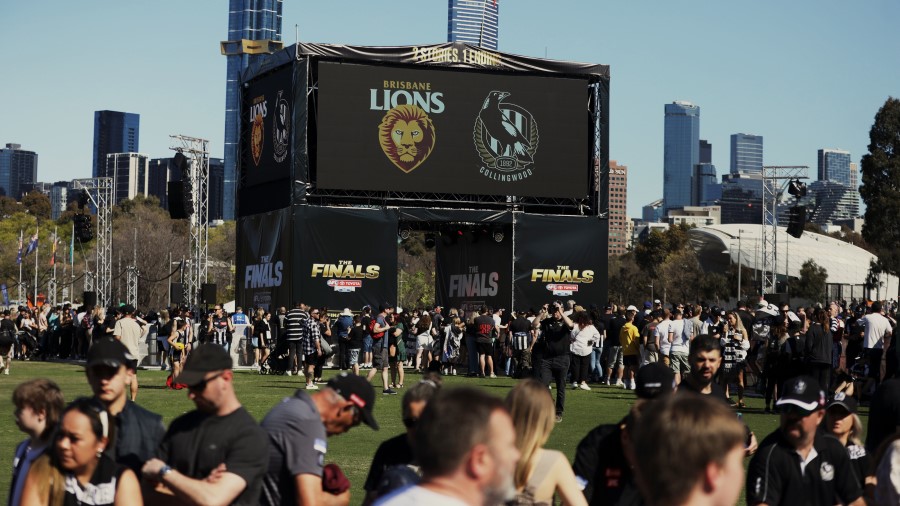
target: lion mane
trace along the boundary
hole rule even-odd
[[[403,104],[389,110],[382,119],[379,128],[379,140],[383,151],[393,164],[405,172],[409,172],[421,165],[434,149],[436,139],[434,126],[432,121],[423,109],[415,105]],[[412,161],[402,161],[392,137],[392,133],[397,122],[401,120],[407,122],[417,121],[422,129],[422,140],[416,144],[417,151]]]

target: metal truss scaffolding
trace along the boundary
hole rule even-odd
[[[763,260],[762,264],[761,293],[763,295],[776,293],[777,269],[777,206],[787,184],[792,179],[807,179],[808,166],[763,166],[763,202],[762,231],[763,235],[762,250]]]
[[[112,229],[113,179],[109,177],[101,177],[99,178],[75,180],[75,189],[81,189],[86,190],[90,200],[97,211],[97,219],[95,231],[96,269],[92,272],[85,266],[84,290],[96,292],[98,307],[108,307],[111,301],[112,255]]]
[[[183,153],[190,161],[188,174],[182,174],[183,180],[191,182],[193,209],[190,219],[190,256],[186,267],[184,279],[184,302],[192,307],[198,304],[201,285],[207,283],[208,259],[208,213],[209,165],[208,140],[181,135],[169,135],[175,144],[170,149]]]

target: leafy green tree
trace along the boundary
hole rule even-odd
[[[828,274],[826,268],[819,266],[814,260],[810,259],[802,264],[799,279],[793,278],[789,282],[790,293],[792,297],[797,297],[813,301],[823,301],[824,299]]]
[[[0,217],[6,218],[11,216],[18,212],[23,210],[15,199],[4,195],[5,196],[0,196]]]
[[[35,216],[40,220],[48,220],[51,216],[51,207],[49,198],[43,193],[39,191],[30,191],[22,197],[22,205],[27,212]]]
[[[870,142],[868,146],[868,153],[863,156],[861,162],[862,183],[860,194],[866,205],[865,222],[862,235],[868,243],[877,249],[880,264],[885,272],[900,276],[900,248],[896,248],[900,241],[900,222],[897,218],[900,213],[900,100],[890,96],[875,116],[875,120],[870,132]]]
[[[640,300],[650,299],[651,287],[651,278],[639,268],[633,253],[626,254],[609,258],[608,267],[608,289],[609,299],[619,304],[626,304],[636,303]]]

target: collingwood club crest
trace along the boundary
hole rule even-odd
[[[275,114],[273,125],[273,155],[275,162],[280,163],[284,161],[287,155],[289,142],[290,127],[291,117],[290,106],[287,101],[282,97],[284,91],[280,90],[276,99]]]
[[[495,90],[488,94],[476,119],[473,134],[473,138],[476,149],[484,165],[480,171],[485,177],[503,182],[523,180],[532,174],[535,154],[539,144],[539,135],[537,122],[529,111],[520,105],[503,101],[512,94],[508,92]]]

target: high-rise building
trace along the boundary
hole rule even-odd
[[[127,199],[132,199],[138,195],[148,196],[148,173],[149,157],[143,154],[135,153],[109,153],[107,157],[105,172],[113,179],[113,200],[116,204]]]
[[[712,164],[712,144],[705,140],[701,139],[699,147],[699,164]]]
[[[235,201],[238,176],[237,169],[237,148],[239,140],[240,120],[240,75],[255,59],[278,50],[282,49],[282,0],[229,0],[228,39],[221,43],[221,53],[227,57],[224,150],[224,183],[223,206],[224,218],[230,220],[235,219]]]
[[[721,224],[751,223],[760,225],[762,218],[763,181],[761,171],[759,172],[740,172],[736,174],[723,174],[721,186],[721,197],[719,201],[721,209]]]
[[[658,199],[642,207],[642,221],[646,223],[657,223],[661,222],[664,216],[663,211],[663,199]]]
[[[617,164],[615,160],[609,160],[609,214],[608,225],[609,229],[608,256],[621,255],[626,253],[630,237],[628,230],[627,203],[627,166]]]
[[[498,50],[499,4],[497,0],[449,0],[448,31],[448,42],[463,42],[491,50]]]
[[[859,217],[859,194],[857,189],[833,180],[821,180],[810,183],[808,187],[808,193],[801,203],[805,204],[810,212],[809,221],[821,225],[829,224],[837,220],[849,220]]]
[[[173,181],[181,179],[180,169],[174,165],[171,158],[155,158],[148,161],[148,187],[147,194],[154,196],[159,199],[160,207],[167,210],[168,208],[167,190],[169,181]]]
[[[850,163],[850,187],[858,191],[859,187],[859,172],[857,163]]]
[[[139,126],[140,118],[138,114],[104,110],[94,112],[94,120],[93,157],[92,177],[112,177],[106,171],[107,155],[111,153],[135,153],[139,151]]]
[[[836,149],[820,149],[818,152],[818,179],[821,181],[834,181],[847,186],[851,186],[851,172],[850,168],[851,162],[850,152]]]
[[[8,143],[5,148],[0,149],[0,195],[11,197],[17,200],[21,200],[22,195],[26,192],[26,188],[30,189],[37,180],[37,172],[38,156],[36,152],[22,150],[20,144]]]
[[[683,101],[677,101],[665,105],[664,150],[664,214],[669,210],[692,205],[692,183],[694,168],[699,162],[699,134],[700,108],[692,103]]]
[[[224,189],[224,160],[220,158],[209,158],[209,165],[208,202],[208,220],[210,221],[223,219],[223,213],[224,207],[223,203]]]
[[[692,202],[692,206],[705,206],[709,202],[717,200],[721,195],[721,191],[718,183],[716,167],[711,163],[701,163],[696,165],[693,177]]]
[[[741,133],[731,134],[731,148],[730,171],[733,175],[740,172],[751,173],[761,173],[763,165],[763,136]]]
[[[70,183],[66,181],[53,183],[50,189],[49,196],[51,211],[51,219],[58,220],[61,214],[66,211],[69,200],[69,189]]]

